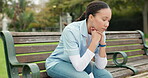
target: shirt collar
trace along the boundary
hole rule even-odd
[[[83,20],[81,25],[80,26],[80,31],[83,36],[88,37],[88,31],[86,22],[86,18],[85,20]]]

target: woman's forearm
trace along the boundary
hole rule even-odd
[[[107,57],[106,56],[106,47],[100,47],[100,49],[99,56],[103,58]]]
[[[89,46],[88,49],[92,52],[94,53],[97,45],[99,44],[95,42],[97,41],[92,41]]]

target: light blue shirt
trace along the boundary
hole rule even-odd
[[[54,51],[46,60],[46,69],[48,69],[53,66],[60,62],[61,61],[71,62],[69,58],[69,56],[76,55],[78,55],[83,56],[83,55],[86,51],[91,41],[91,38],[89,37],[86,23],[86,20],[84,20],[82,21],[74,22],[65,27],[65,29],[64,29],[62,34],[60,38],[59,44],[58,45]],[[95,55],[99,51],[99,48],[97,48],[95,52]],[[88,38],[88,43],[87,41]]]

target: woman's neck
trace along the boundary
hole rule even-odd
[[[89,18],[86,22],[87,26],[88,34],[91,34],[91,27],[90,29],[91,25],[91,24],[89,20]]]

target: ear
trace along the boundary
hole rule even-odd
[[[89,18],[92,22],[94,18],[94,17],[91,13],[89,16]]]

